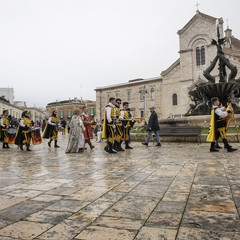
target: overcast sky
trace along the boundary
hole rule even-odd
[[[76,97],[95,101],[95,88],[108,85],[127,82],[132,79],[156,77],[178,59],[179,41],[177,33],[195,14],[197,1],[189,0],[170,0],[166,1],[160,0],[0,0],[0,87],[13,87],[15,100],[26,101],[28,106],[45,107],[47,103]],[[240,0],[198,0],[200,12],[219,18],[223,17],[225,29],[227,26],[227,19],[235,37],[240,38],[239,14]]]

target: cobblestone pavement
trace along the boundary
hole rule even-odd
[[[108,154],[103,151],[104,143],[95,143],[96,148],[92,152],[89,148],[82,153],[74,154],[65,154],[66,145],[68,136],[59,135],[59,149],[49,148],[46,141],[37,146],[31,146],[32,152],[22,152],[15,146],[11,145],[11,149],[0,149],[0,240],[18,239],[59,240],[71,239],[104,240],[116,239],[123,240],[138,240],[207,239],[240,239],[240,222],[239,218],[240,200],[240,168],[239,151],[232,153],[228,153],[223,149],[218,153],[209,153],[209,144],[185,143],[163,143],[161,148],[150,144],[147,148],[136,142],[132,143],[134,149],[114,154]]]

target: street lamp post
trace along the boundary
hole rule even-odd
[[[143,93],[144,103],[144,114],[145,124],[146,122],[146,96],[147,90],[145,84],[144,87]]]
[[[145,124],[146,126],[146,96],[147,90],[145,85],[144,84],[143,88],[144,89],[139,91],[140,95],[140,100],[143,100],[144,101],[144,105],[143,116],[141,112],[141,117],[144,117]]]

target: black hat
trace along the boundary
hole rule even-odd
[[[123,102],[123,106],[126,105],[130,104],[127,102]]]
[[[213,97],[212,99],[211,97],[211,102],[212,104],[217,101],[219,101],[219,98],[217,97]]]

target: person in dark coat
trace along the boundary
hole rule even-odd
[[[152,132],[154,132],[156,139],[157,143],[156,146],[161,146],[159,133],[160,129],[158,118],[158,116],[156,112],[155,111],[155,107],[151,107],[150,110],[151,114],[148,122],[147,129],[148,134],[147,135],[147,139],[142,144],[146,146],[148,146],[149,143],[152,135]]]

